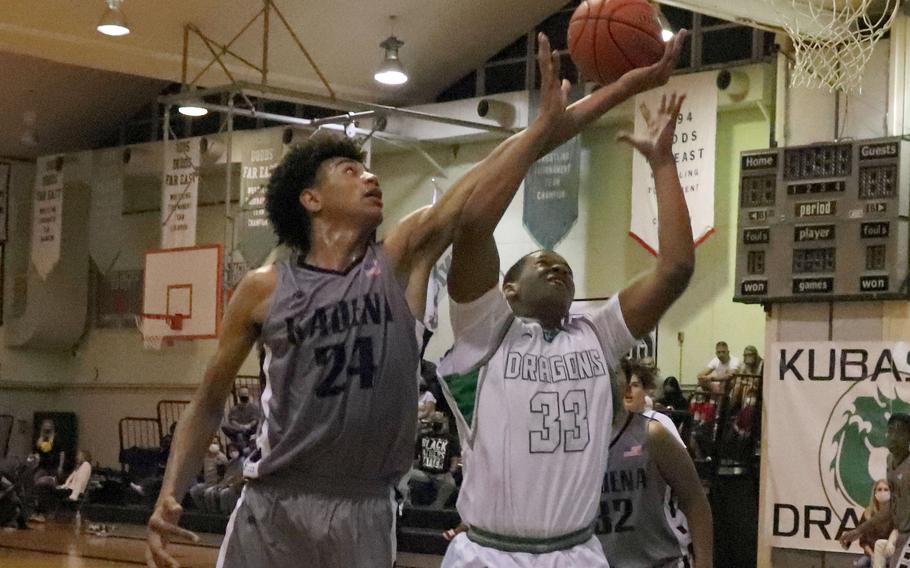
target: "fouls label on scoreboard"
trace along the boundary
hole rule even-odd
[[[860,235],[862,239],[879,238],[887,238],[890,233],[890,224],[887,222],[870,222],[861,224]]]
[[[834,239],[836,235],[835,225],[814,225],[810,226],[798,226],[794,228],[794,242],[804,242],[830,240]]]
[[[834,279],[829,277],[822,278],[805,278],[793,279],[793,294],[823,294],[833,292]]]
[[[743,245],[760,244],[765,244],[769,243],[770,237],[770,230],[767,228],[759,228],[755,229],[747,229],[743,231]]]
[[[833,200],[820,200],[815,201],[796,203],[794,207],[795,216],[799,218],[825,216],[829,216],[836,215],[837,205],[837,201]]]

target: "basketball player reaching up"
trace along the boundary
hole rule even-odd
[[[862,523],[856,528],[843,534],[839,540],[845,549],[849,547],[850,543],[864,535],[872,532],[878,527],[891,521],[898,534],[893,554],[888,565],[892,568],[910,568],[910,415],[903,413],[894,413],[888,418],[887,447],[889,451],[887,462],[887,478],[891,491],[891,499],[888,507],[882,507],[876,515]]]
[[[694,568],[710,568],[713,564],[713,534],[711,510],[693,463],[685,448],[662,423],[641,413],[629,411],[628,404],[618,407],[613,423],[614,435],[609,447],[608,465],[601,502],[599,537],[610,565],[619,568],[687,568],[693,565],[689,552],[689,543],[694,547]],[[634,398],[633,391],[654,387],[653,370],[633,362],[623,362],[619,381],[625,385],[625,401]]]
[[[612,376],[621,358],[685,290],[694,267],[694,249],[687,207],[677,173],[672,144],[677,116],[684,98],[673,95],[654,113],[642,106],[650,134],[644,138],[620,135],[648,159],[655,178],[659,218],[659,254],[655,270],[618,293],[604,307],[583,316],[568,315],[574,292],[573,272],[563,257],[551,251],[539,251],[526,255],[507,271],[501,291],[497,286],[500,262],[492,231],[512,197],[490,192],[473,192],[464,210],[456,236],[449,282],[454,345],[440,363],[446,394],[456,415],[462,442],[464,478],[457,506],[468,530],[452,539],[443,562],[443,567],[608,566],[593,529],[607,458],[613,414]]]
[[[510,197],[534,160],[570,137],[617,102],[666,81],[679,50],[678,42],[668,43],[669,56],[654,66],[631,73],[620,87],[606,87],[565,109],[568,86],[558,80],[558,56],[542,37],[539,60],[548,66],[542,76],[541,114],[525,131],[510,137],[454,184],[434,206],[424,208],[404,218],[379,244],[372,239],[382,219],[382,194],[377,177],[363,167],[361,151],[350,142],[315,138],[287,155],[269,182],[265,207],[281,242],[291,245],[298,252],[292,259],[246,274],[226,310],[218,348],[192,401],[180,420],[159,498],[149,522],[148,566],[178,566],[165,547],[171,538],[196,539],[194,534],[177,526],[182,512],[179,504],[198,469],[208,441],[218,425],[237,371],[256,341],[264,347],[267,384],[262,397],[263,422],[258,439],[261,455],[251,457],[243,470],[249,480],[229,522],[217,565],[227,567],[297,566],[304,560],[312,566],[356,568],[390,566],[394,553],[392,486],[409,468],[414,446],[419,358],[416,323],[423,315],[429,273],[439,256],[452,241],[466,201],[475,191]]]

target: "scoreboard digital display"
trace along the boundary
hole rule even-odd
[[[744,152],[741,156],[735,302],[756,303],[787,301],[807,301],[908,299],[908,259],[909,253],[908,208],[910,204],[910,143],[894,138],[832,143]]]

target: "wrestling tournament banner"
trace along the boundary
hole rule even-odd
[[[63,175],[62,171],[63,155],[54,155],[38,158],[36,171],[33,206],[32,241],[31,260],[40,277],[44,280],[60,259],[60,242],[62,234]]]
[[[764,391],[766,454],[763,458],[768,482],[764,506],[764,530],[769,532],[771,545],[775,547],[844,552],[838,541],[843,532],[856,527],[869,500],[874,482],[885,477],[888,452],[886,448],[887,422],[893,412],[910,412],[910,388],[905,382],[910,376],[910,343],[825,342],[811,343],[774,343],[765,366]],[[854,542],[850,551],[861,552]]]
[[[686,95],[677,123],[673,148],[680,180],[686,199],[691,220],[693,236],[696,246],[714,232],[714,201],[717,107],[716,71],[672,76],[666,86],[639,94],[635,99],[634,135],[647,136],[647,127],[639,108],[645,103],[652,113],[658,112],[664,94],[669,99],[673,92]],[[659,253],[658,234],[658,216],[654,177],[647,161],[639,152],[633,151],[633,166],[630,235],[655,256]]]
[[[161,243],[162,249],[195,246],[201,137],[180,140],[168,141],[165,148],[165,161],[162,196],[162,228]]]
[[[538,160],[532,165],[524,181],[523,223],[531,236],[544,249],[553,249],[567,234],[576,221],[578,214],[578,197],[580,181],[580,136],[575,136]],[[529,123],[538,113],[540,91],[531,91],[529,103]],[[582,94],[576,90],[569,97],[576,101]]]
[[[244,149],[242,156],[239,239],[238,245],[247,264],[252,267],[260,266],[278,242],[269,223],[265,206],[265,196],[268,182],[272,172],[282,159],[284,151],[283,136],[284,130],[279,128],[252,133],[248,141],[249,147]]]

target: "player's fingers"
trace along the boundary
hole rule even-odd
[[[157,535],[151,535],[149,539],[145,554],[147,566],[154,568],[179,568],[179,564],[166,550],[166,541]]]
[[[686,94],[683,94],[678,97],[676,104],[674,108],[674,116],[678,115],[684,102],[686,99]]]
[[[198,535],[188,530],[182,528],[176,525],[160,519],[153,519],[150,523],[150,528],[163,537],[168,537],[188,540],[196,544],[199,540]]]
[[[658,114],[664,114],[667,110],[667,95],[663,93],[662,97],[661,102],[659,109]]]
[[[557,79],[557,81],[560,76],[561,68],[561,59],[557,50],[553,50],[551,56],[551,61],[553,77]]]
[[[648,106],[643,101],[640,105],[640,112],[646,123],[650,124],[652,119],[651,112]]]
[[[538,61],[541,69],[545,69],[549,63],[550,52],[551,50],[549,41],[546,35],[542,31],[538,35]]]
[[[569,93],[571,89],[571,82],[567,79],[563,79],[561,85],[561,98],[564,106],[568,99]]]

